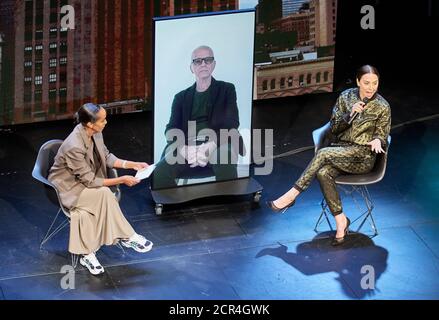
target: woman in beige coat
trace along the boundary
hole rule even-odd
[[[106,124],[106,111],[102,108],[91,103],[82,106],[75,115],[78,124],[60,147],[48,177],[49,181],[54,184],[58,191],[63,205],[69,210],[71,215],[70,228],[69,251],[74,254],[81,255],[80,261],[81,265],[86,266],[93,275],[102,274],[104,270],[94,254],[103,245],[113,245],[121,241],[122,245],[143,253],[152,249],[152,242],[137,234],[123,215],[116,197],[108,187],[121,184],[132,187],[141,181],[129,175],[111,179],[107,179],[107,168],[119,168],[139,170],[147,168],[148,164],[119,159],[108,151],[103,140],[102,132]]]

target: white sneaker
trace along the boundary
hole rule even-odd
[[[138,242],[142,244],[143,245],[145,245],[148,240],[142,235],[136,233],[135,235],[130,238],[130,240],[133,240]]]
[[[131,248],[138,252],[142,253],[146,253],[152,249],[153,243],[137,233],[133,235],[133,236],[126,240],[121,240],[122,245],[128,248]]]
[[[97,259],[94,253],[92,253],[87,255],[83,255],[80,259],[80,264],[88,269],[90,273],[94,275],[98,275],[104,273],[104,269]]]

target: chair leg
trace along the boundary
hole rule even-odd
[[[356,231],[358,234],[368,219],[369,217],[369,222],[371,227],[373,231],[373,234],[368,236],[372,238],[378,235],[378,231],[373,217],[372,212],[374,208],[374,204],[371,197],[367,186],[359,186],[361,187],[352,186],[352,190],[348,193],[356,204],[357,202],[354,196],[354,193],[358,193],[362,198],[366,206],[366,210],[358,217],[351,222],[354,223],[362,219]]]
[[[366,205],[367,209],[365,217],[359,227],[358,229],[359,231],[369,217],[370,218],[369,222],[374,233],[371,237],[374,237],[379,234],[373,217],[372,212],[374,208],[374,204],[371,197],[368,189],[367,186],[362,186],[361,189],[361,195],[362,195]]]
[[[316,224],[314,230],[317,234],[318,232],[318,228],[321,223],[323,220],[323,216],[324,216],[329,226],[331,231],[333,231],[334,230],[328,216],[328,206],[324,198],[321,202],[322,211]]]
[[[55,217],[40,244],[40,250],[42,249],[44,244],[51,239],[57,234],[66,226],[69,224],[69,220],[67,218],[58,226],[53,230],[52,230],[61,211],[62,211],[60,207]]]
[[[355,193],[359,194],[363,200],[366,206],[366,210],[362,214],[352,221],[352,224],[361,219],[361,221],[356,231],[358,233],[364,225],[368,219],[371,227],[373,231],[373,234],[368,236],[372,238],[378,235],[378,232],[376,224],[372,214],[374,208],[374,204],[371,197],[367,186],[352,186],[348,189],[340,186],[340,190],[341,188],[347,196],[348,194],[352,199],[355,204],[361,209],[355,197]],[[323,217],[325,218],[332,232],[334,230],[328,216],[328,206],[324,198],[321,203],[322,211],[318,219],[314,229],[317,234],[319,225],[323,222]]]
[[[80,256],[81,255],[73,254],[71,252],[72,267],[75,269],[77,266]]]
[[[323,219],[324,212],[322,211],[318,219],[314,228],[314,230],[317,234],[318,232],[318,227],[321,223],[322,217]]]
[[[116,246],[120,249],[121,249],[123,255],[127,254],[126,253],[125,250],[121,244],[120,242],[121,241],[117,242]]]

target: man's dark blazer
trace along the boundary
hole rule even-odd
[[[238,129],[240,124],[239,121],[239,116],[235,86],[231,83],[216,80],[212,78],[208,103],[207,107],[208,113],[208,127],[216,132],[218,140],[220,137],[220,129]],[[192,86],[176,94],[173,101],[170,120],[166,127],[165,133],[172,129],[181,129],[185,134],[187,140],[188,137],[188,122],[191,118],[194,96],[196,88],[196,82]],[[239,137],[239,150],[237,150],[241,156],[245,155],[245,149],[241,135]]]

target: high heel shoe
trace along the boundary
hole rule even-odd
[[[275,206],[273,201],[267,201],[267,206],[276,213],[278,213],[282,214],[286,212],[290,207],[294,206],[295,202],[295,200],[286,206],[282,208],[277,208],[279,207]]]
[[[349,232],[349,227],[351,223],[351,222],[348,217],[346,217],[347,221],[347,223],[346,227],[344,231],[344,236],[340,238],[334,237],[334,238],[331,244],[332,246],[336,246],[340,245],[344,243]]]

